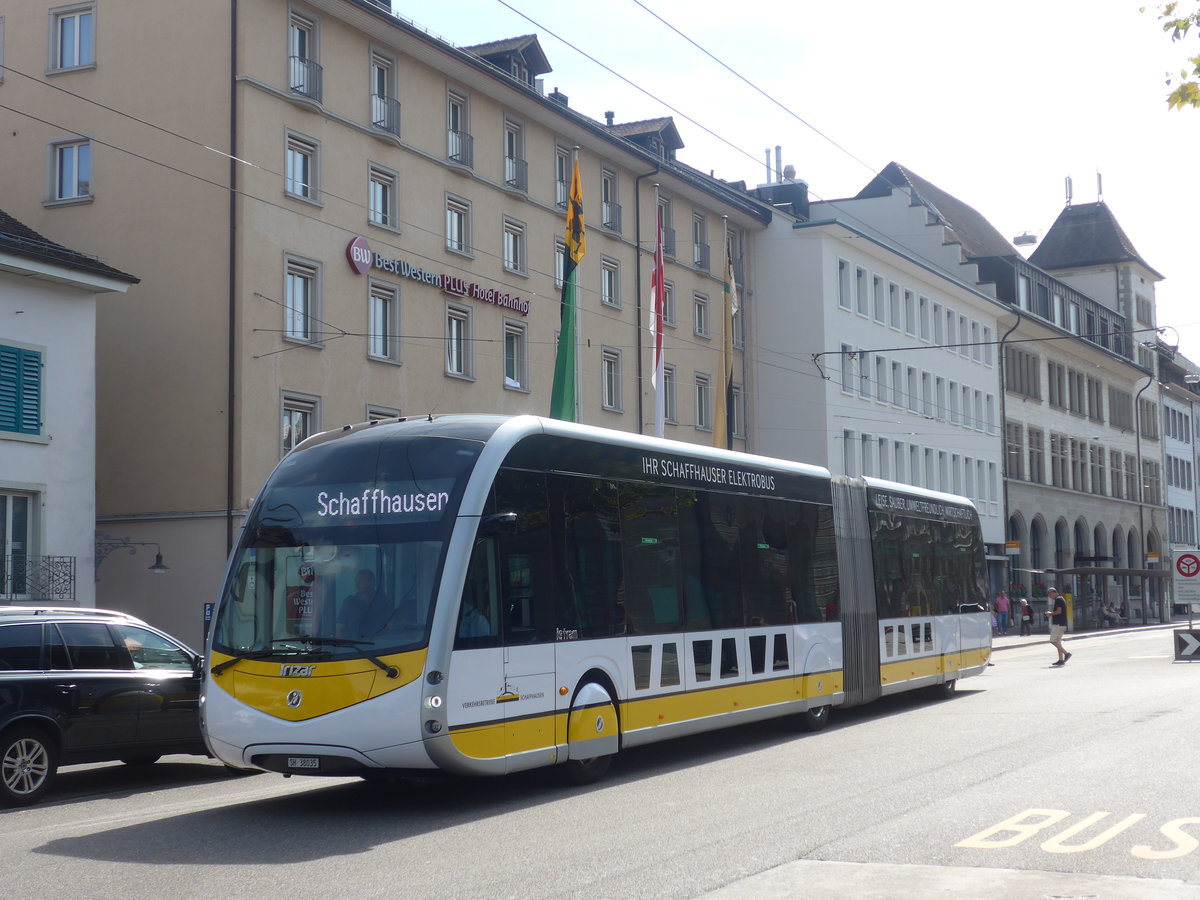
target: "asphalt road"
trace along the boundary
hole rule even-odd
[[[546,772],[494,780],[433,780],[382,788],[351,779],[290,779],[264,774],[232,778],[213,761],[177,756],[146,769],[104,764],[63,770],[56,793],[38,808],[0,812],[0,884],[5,898],[321,897],[488,898],[612,897],[831,898],[1005,897],[1200,898],[1200,794],[1195,784],[1200,716],[1200,664],[1175,663],[1168,629],[1073,639],[1069,665],[1050,669],[1054,651],[1044,644],[1001,649],[986,676],[966,682],[951,701],[905,696],[835,713],[827,731],[807,736],[786,721],[741,728],[627,752],[605,782],[585,789],[564,787]]]

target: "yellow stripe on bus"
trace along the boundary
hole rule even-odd
[[[322,716],[382,695],[417,680],[423,671],[427,650],[378,657],[383,663],[398,670],[399,676],[392,678],[370,661],[360,659],[314,663],[308,676],[280,675],[289,662],[241,660],[218,675],[209,677],[238,700],[263,713],[289,721],[302,721]],[[216,666],[232,657],[213,652],[211,665]],[[289,695],[298,690],[299,695],[289,702]]]

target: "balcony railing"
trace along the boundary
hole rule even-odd
[[[526,160],[515,157],[505,157],[505,186],[513,190],[526,191],[528,186],[528,165]]]
[[[703,243],[694,243],[693,262],[695,268],[706,271],[710,270],[710,245]]]
[[[401,107],[399,101],[394,98],[378,94],[372,94],[371,100],[372,116],[372,127],[399,137],[400,131],[400,119]]]
[[[27,556],[22,553],[0,557],[0,598],[7,599],[53,600],[74,601],[76,594],[76,558],[65,556]]]
[[[447,156],[450,161],[470,168],[473,164],[473,138],[471,134],[461,131],[449,130],[448,135],[448,147]]]
[[[561,209],[566,209],[568,205],[569,195],[569,185],[563,181],[555,181],[556,191],[556,206]]]
[[[616,232],[620,232],[621,228],[621,206],[615,202],[602,202],[601,211],[602,219],[601,224],[604,229]]]
[[[676,232],[674,228],[663,227],[663,254],[665,257],[674,258],[676,251]]]
[[[290,76],[289,87],[292,92],[301,95],[317,102],[321,102],[323,94],[323,68],[313,60],[293,55],[290,59]]]

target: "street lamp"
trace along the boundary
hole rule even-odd
[[[170,568],[163,561],[163,556],[160,546],[157,542],[142,542],[132,541],[127,538],[114,538],[103,532],[98,532],[95,543],[95,581],[99,580],[98,571],[101,564],[114,550],[128,549],[130,555],[134,555],[137,551],[137,547],[153,547],[155,551],[155,562],[147,568],[147,571],[156,574],[165,574]]]

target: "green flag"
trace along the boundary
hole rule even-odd
[[[576,336],[575,332],[577,267],[585,252],[584,219],[578,161],[574,162],[566,225],[566,251],[564,262],[560,331],[556,357],[550,409],[550,417],[570,421],[576,421]]]

